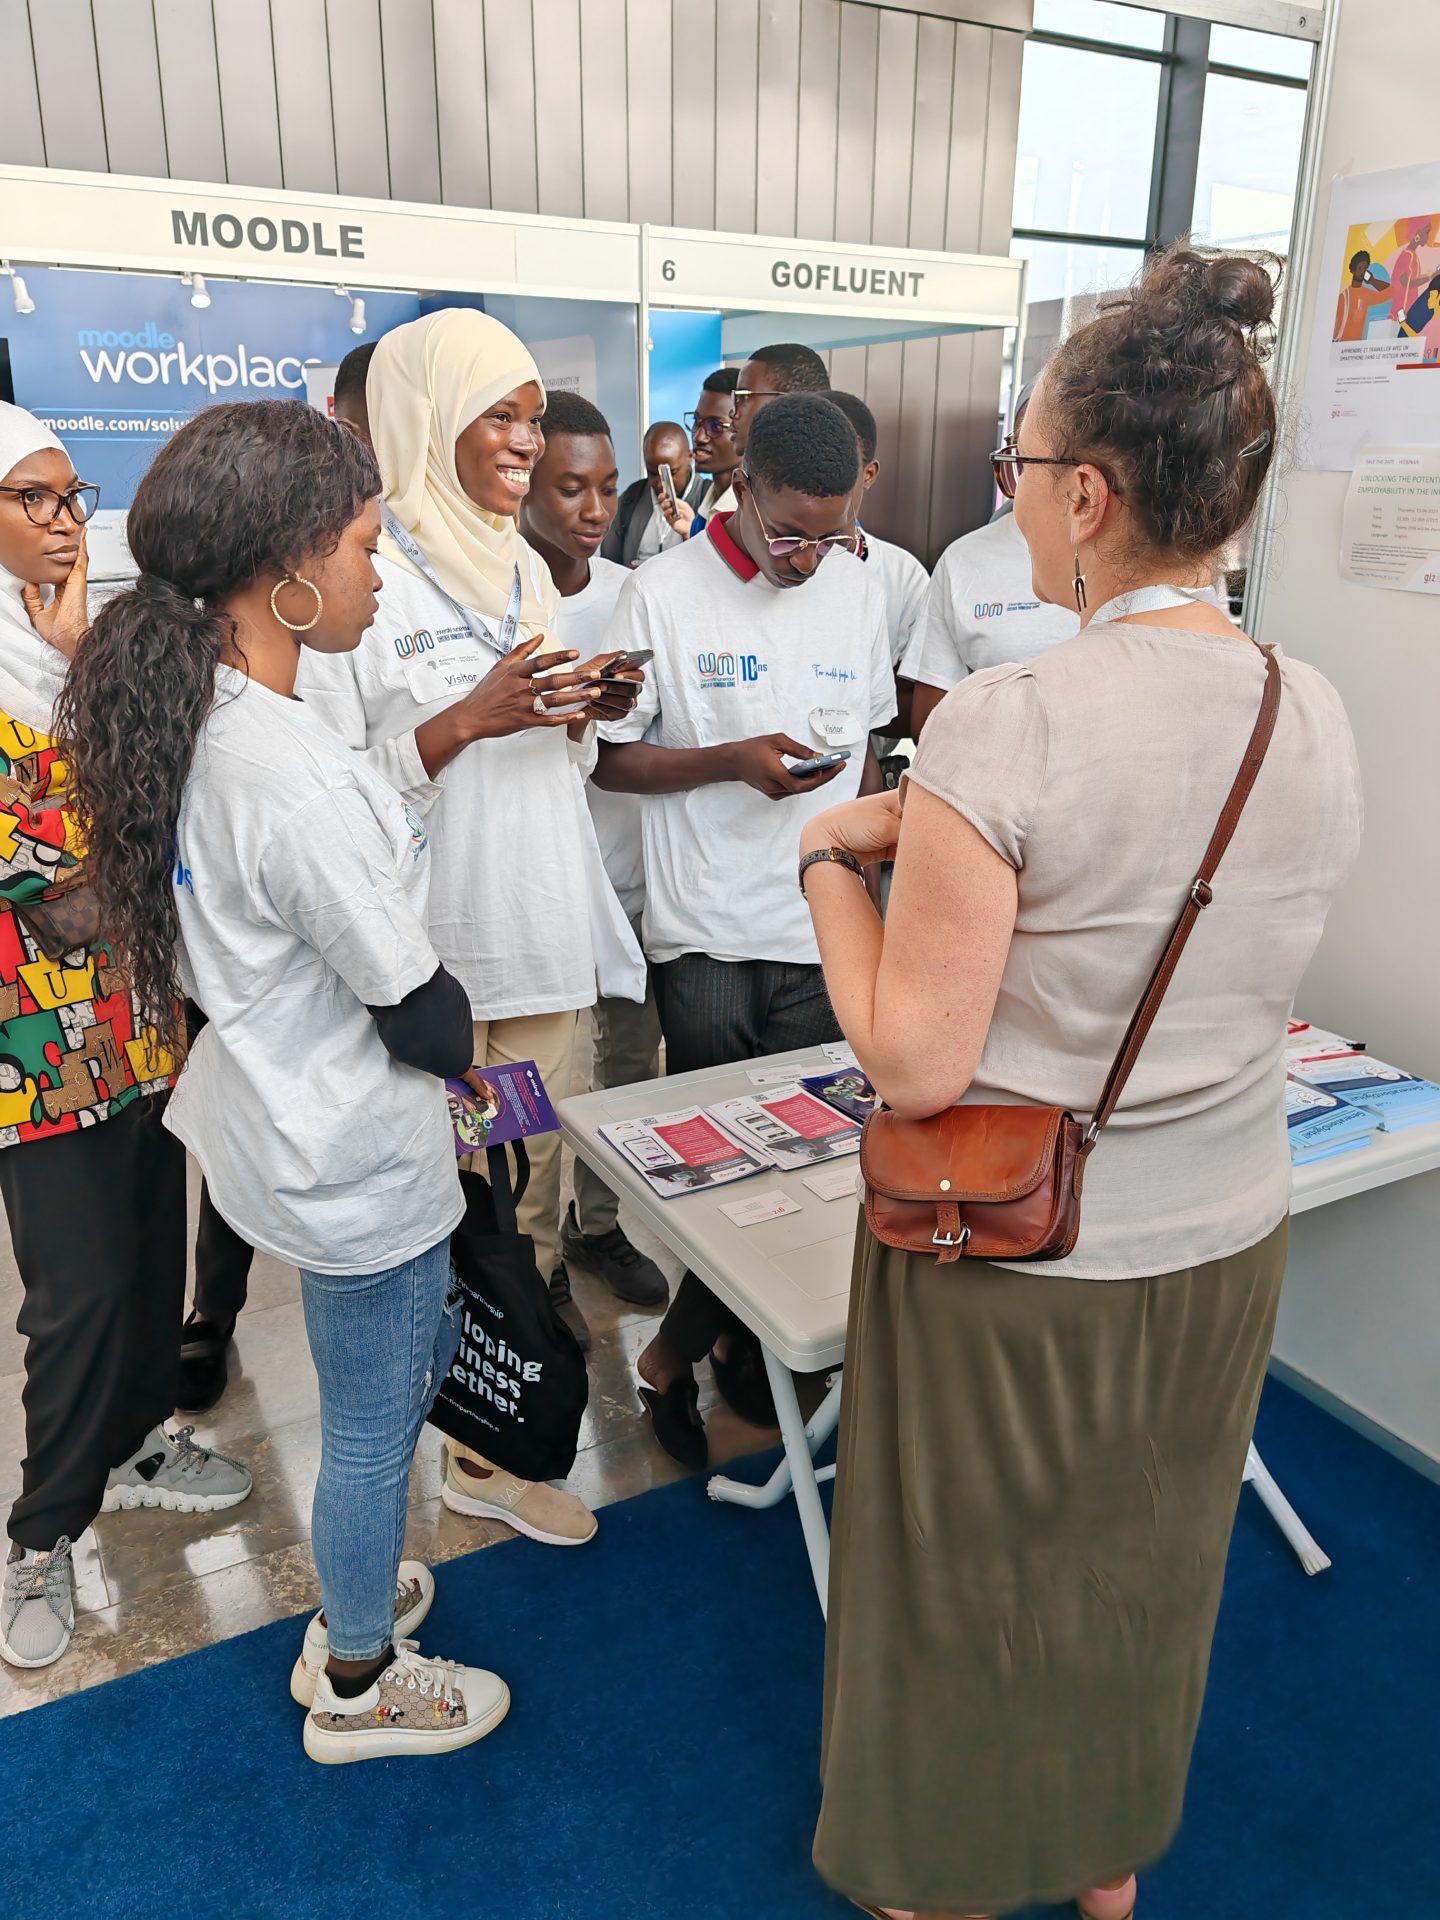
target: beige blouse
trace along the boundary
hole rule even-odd
[[[909,777],[958,811],[1018,873],[1018,917],[991,1027],[967,1101],[1061,1105],[1088,1119],[1129,1019],[1182,904],[1232,781],[1259,708],[1264,672],[1260,654],[1244,639],[1123,623],[1090,628],[1030,663],[973,674],[950,692],[928,721]],[[1353,736],[1337,693],[1318,672],[1277,652],[1284,690],[1273,743],[1215,884],[1113,1120],[1102,1135],[1087,1167],[1080,1238],[1073,1254],[1045,1271],[1103,1280],[1169,1272],[1240,1251],[1265,1236],[1287,1211],[1291,1172],[1283,1106],[1283,1041],[1294,994],[1318,941],[1331,898],[1357,854],[1363,808]]]

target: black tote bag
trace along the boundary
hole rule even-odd
[[[512,1191],[506,1148],[488,1149],[489,1180],[464,1169],[459,1173],[466,1200],[466,1214],[452,1236],[451,1253],[459,1288],[462,1329],[457,1355],[430,1413],[430,1423],[506,1471],[532,1481],[563,1479],[574,1464],[581,1421],[589,1398],[585,1358],[573,1334],[557,1316],[535,1262],[533,1239],[517,1230],[515,1207],[528,1182],[529,1167],[523,1141],[514,1143],[519,1180]]]

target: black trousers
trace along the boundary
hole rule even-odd
[[[246,1304],[253,1249],[220,1215],[210,1198],[207,1185],[202,1182],[195,1246],[195,1280],[194,1309],[201,1319],[223,1326],[232,1325]]]
[[[654,967],[655,990],[665,1044],[667,1073],[680,1073],[839,1039],[841,1034],[826,992],[821,966],[763,961],[723,962],[701,954],[687,954]],[[685,1272],[659,1331],[674,1352],[693,1364],[703,1358],[722,1335],[743,1331],[743,1324],[693,1272]]]
[[[9,1535],[24,1547],[48,1551],[61,1536],[78,1537],[99,1511],[110,1469],[134,1454],[149,1430],[174,1412],[186,1267],[185,1155],[179,1141],[162,1126],[164,1095],[137,1099],[113,1118],[70,1134],[22,1143],[0,1152],[0,1186],[24,1293],[17,1328],[26,1339],[24,1405],[26,1442],[21,1495],[10,1512]]]

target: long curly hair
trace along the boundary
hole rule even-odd
[[[136,585],[106,602],[76,654],[57,708],[56,732],[69,765],[71,804],[85,842],[87,874],[98,895],[102,925],[162,1043],[176,1049],[182,1032],[174,875],[177,821],[196,743],[214,702],[216,666],[237,635],[226,602],[257,580],[301,571],[335,549],[344,530],[381,487],[373,456],[352,434],[300,401],[221,403],[198,414],[160,451],[140,484],[128,516],[127,539],[140,571]]]

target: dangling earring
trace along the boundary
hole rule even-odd
[[[1074,596],[1078,614],[1084,615],[1088,604],[1086,590],[1086,576],[1082,569],[1079,549],[1077,545],[1074,560]]]
[[[303,576],[287,575],[285,579],[276,583],[270,594],[270,606],[276,620],[290,631],[298,633],[308,632],[319,622],[323,609],[323,597],[314,582]],[[285,618],[276,605],[276,598],[280,585],[297,584],[309,589],[315,600],[315,610],[311,618],[303,623],[293,622]]]

